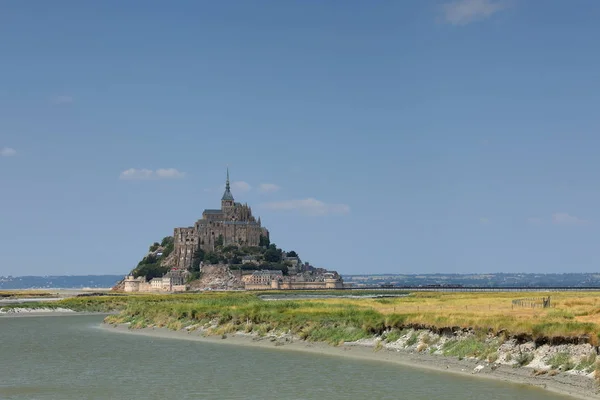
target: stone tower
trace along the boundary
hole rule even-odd
[[[225,191],[222,197],[221,202],[221,208],[224,214],[229,214],[233,208],[234,206],[234,198],[230,190],[229,170],[227,167],[227,173]]]

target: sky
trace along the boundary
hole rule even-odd
[[[283,1],[106,1],[56,0],[51,2],[3,0],[0,11],[0,275],[127,274],[145,254],[149,245],[181,226],[192,226],[206,208],[218,208],[228,166],[235,200],[247,203],[270,231],[271,241],[314,265],[347,274],[403,273],[596,272],[599,266],[600,192],[597,175],[600,168],[600,51],[600,2],[555,0]]]

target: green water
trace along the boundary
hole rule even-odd
[[[478,399],[563,400],[568,399],[537,389],[479,379],[426,371],[383,363],[279,350],[122,334],[98,329],[102,316],[69,316],[0,318],[0,400],[137,399],[320,399],[333,400],[364,399],[440,399],[453,400]]]

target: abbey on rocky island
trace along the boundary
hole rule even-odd
[[[127,277],[112,288],[126,292],[170,292],[208,290],[229,290],[242,289],[249,290],[342,289],[346,287],[341,276],[335,271],[314,267],[307,262],[303,263],[295,251],[286,252],[270,242],[269,231],[261,225],[261,220],[254,217],[251,209],[248,205],[235,202],[231,190],[228,171],[220,209],[205,209],[200,219],[195,222],[193,226],[175,228],[173,237],[165,237],[160,244],[156,242],[151,246],[147,254]]]
[[[246,204],[242,204],[235,201],[231,191],[229,177],[229,170],[227,170],[225,190],[221,200],[221,209],[205,209],[202,214],[202,218],[196,221],[193,227],[182,227],[174,229],[174,247],[172,259],[177,269],[191,269],[194,253],[199,248],[205,251],[214,251],[217,244],[225,246],[231,245],[246,246],[259,246],[262,238],[269,238],[269,232],[266,228],[262,227],[260,218],[256,219],[252,214],[251,208]]]

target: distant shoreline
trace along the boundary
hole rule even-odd
[[[374,342],[350,342],[336,347],[320,342],[310,342],[288,336],[284,338],[272,336],[260,337],[255,334],[238,332],[221,336],[206,336],[203,330],[184,330],[175,331],[164,328],[152,328],[130,329],[128,324],[111,325],[103,322],[99,328],[107,331],[128,334],[135,334],[162,338],[190,340],[221,344],[250,346],[289,351],[298,351],[373,361],[388,362],[409,367],[488,379],[529,386],[580,399],[600,399],[597,387],[593,379],[583,376],[562,373],[554,376],[543,375],[533,376],[533,369],[528,367],[514,368],[503,365],[493,370],[488,363],[480,360],[468,358],[460,360],[455,357],[447,357],[438,355],[385,348],[378,349]]]

